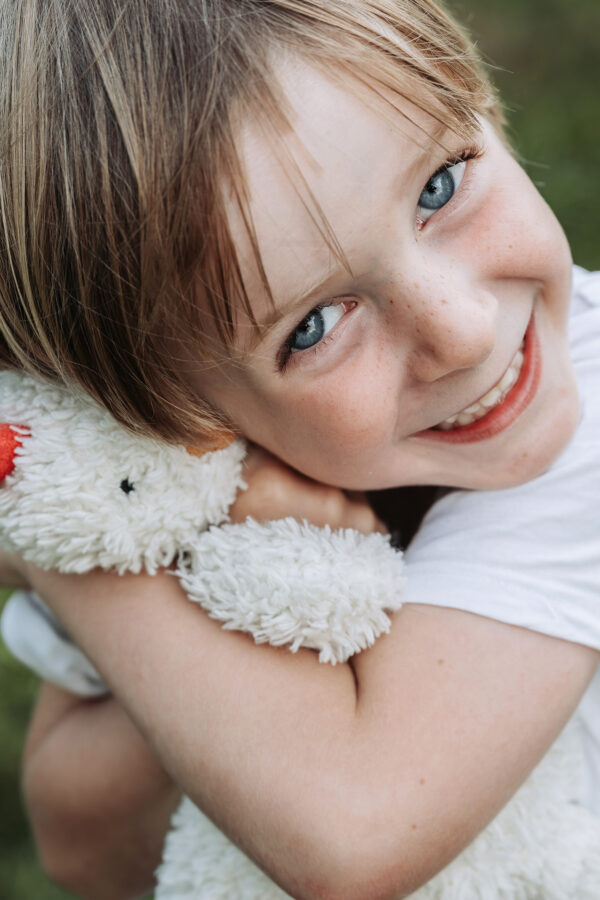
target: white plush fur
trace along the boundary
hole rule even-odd
[[[81,573],[97,566],[122,572],[155,569],[175,563],[175,572],[189,596],[227,627],[249,631],[257,641],[316,649],[322,661],[335,663],[368,646],[390,626],[388,613],[401,606],[402,558],[381,535],[362,536],[350,530],[335,532],[288,520],[261,525],[250,520],[241,525],[226,524],[228,508],[243,484],[242,465],[245,449],[241,442],[201,457],[127,431],[79,391],[51,386],[24,374],[0,372],[0,418],[22,436],[15,469],[0,486],[0,544],[45,567]],[[580,743],[577,735],[564,735],[508,806],[462,855],[414,897],[451,900],[597,900],[600,896],[600,822],[573,802],[580,770]],[[157,900],[267,900],[286,896],[211,824],[187,799],[175,815],[158,876]]]
[[[139,572],[143,568],[152,573],[172,563],[178,551],[208,525],[222,522],[242,483],[241,466],[245,451],[243,442],[236,442],[223,450],[200,457],[191,456],[183,447],[171,446],[120,428],[111,416],[78,390],[66,391],[17,372],[1,372],[0,377],[0,410],[3,422],[15,425],[25,436],[18,451],[18,464],[0,492],[1,543],[44,568],[58,567],[65,572],[84,572],[98,566],[109,570]],[[127,494],[119,486],[126,480],[134,488]]]
[[[350,529],[333,531],[288,519],[261,524],[250,519],[244,524],[212,527],[200,537],[189,558],[178,567],[177,574],[189,598],[200,603],[226,627],[250,632],[257,643],[268,642],[277,646],[288,645],[293,652],[301,646],[318,650],[320,662],[340,662],[371,645],[379,635],[389,630],[390,620],[386,612],[401,608],[402,555],[391,550],[388,539],[377,533],[366,536]]]

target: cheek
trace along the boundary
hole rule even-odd
[[[377,380],[377,372],[372,372],[367,380],[349,380],[336,379],[337,384],[329,385],[327,389],[317,391],[298,400],[296,407],[299,429],[321,443],[333,444],[342,439],[347,449],[363,447],[381,440],[389,429],[393,413],[390,395]]]
[[[487,259],[493,275],[497,277],[536,279],[545,282],[559,278],[570,277],[570,251],[563,231],[555,216],[522,169],[516,163],[512,162],[501,186],[489,192],[488,201],[479,211],[471,224],[471,239],[481,258]]]
[[[270,450],[309,475],[332,478],[325,473],[340,467],[367,465],[381,449],[393,439],[396,417],[396,395],[389,372],[384,371],[380,362],[369,366],[354,367],[324,378],[303,389],[295,388],[276,398],[267,399],[263,410],[268,409],[268,433],[256,434],[253,439],[260,443],[268,442]]]

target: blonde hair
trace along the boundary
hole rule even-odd
[[[225,423],[189,386],[173,348],[182,342],[207,362],[231,346],[239,305],[253,318],[228,227],[223,188],[225,178],[232,187],[244,212],[244,184],[235,144],[240,121],[250,114],[272,124],[285,122],[285,112],[271,60],[283,48],[340,77],[362,81],[370,90],[413,99],[426,95],[450,129],[462,134],[475,127],[478,115],[500,117],[496,98],[467,36],[433,0],[22,0],[18,4],[4,0],[0,14],[0,363],[68,382],[75,379],[122,423],[172,441],[208,441]]]

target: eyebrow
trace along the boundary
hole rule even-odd
[[[250,336],[239,349],[239,355],[242,360],[248,357],[282,321],[292,314],[299,307],[305,307],[313,300],[316,307],[319,302],[318,297],[325,291],[330,283],[343,274],[347,276],[352,274],[351,270],[340,264],[329,269],[325,274],[321,273],[306,281],[294,295],[292,299],[281,303],[277,302],[276,298],[272,298],[271,310],[258,321]],[[307,309],[305,315],[309,313],[311,309]]]
[[[340,269],[348,276],[348,270],[336,267],[327,272],[323,277],[318,276],[307,281],[292,299],[282,304],[275,302],[271,310],[259,323],[243,350],[243,355],[246,356],[254,350],[275,328],[297,308],[305,307],[313,298],[317,304],[317,298],[340,273]]]

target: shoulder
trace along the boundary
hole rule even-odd
[[[573,296],[593,305],[600,306],[600,271],[590,271],[574,264],[573,269]]]
[[[571,355],[577,379],[581,401],[582,414],[579,428],[574,441],[569,449],[569,455],[577,454],[578,450],[584,454],[588,469],[597,467],[600,460],[600,395],[598,388],[600,381],[600,272],[590,272],[580,267],[575,266],[573,272],[573,283],[572,300],[569,324],[569,335]]]

